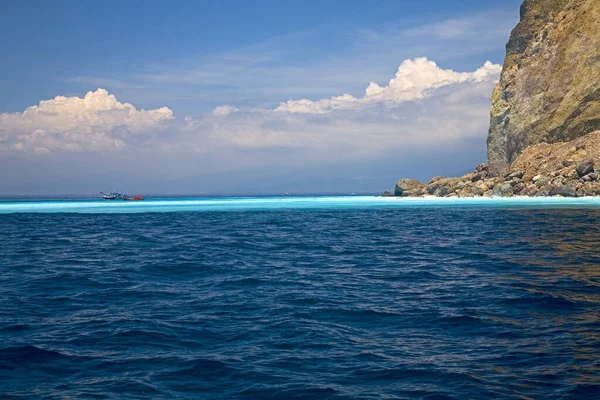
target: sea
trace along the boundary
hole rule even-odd
[[[578,399],[600,399],[600,199],[519,198],[507,199],[404,199],[369,196],[290,196],[286,197],[154,198],[140,202],[102,201],[90,199],[7,199],[0,201],[0,399]]]

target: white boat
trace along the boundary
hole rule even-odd
[[[109,192],[111,193],[99,192],[102,194],[102,198],[106,200],[112,200],[123,199],[123,194],[119,192]]]

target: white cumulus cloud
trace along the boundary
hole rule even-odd
[[[154,110],[139,110],[129,103],[122,103],[104,89],[99,89],[94,92],[88,92],[83,98],[58,96],[51,100],[42,101],[37,105],[29,107],[22,113],[0,113],[0,148],[42,154],[59,150],[68,151],[95,151],[124,148],[129,137],[137,135],[145,135],[158,130],[167,122],[174,119],[173,112],[165,106]]]
[[[442,69],[435,63],[422,56],[421,58],[405,60],[399,67],[394,78],[390,80],[387,86],[381,86],[374,82],[370,82],[363,97],[357,98],[349,94],[313,101],[307,99],[291,100],[280,104],[275,111],[280,111],[293,113],[322,114],[337,110],[356,107],[367,104],[382,103],[394,105],[399,103],[421,99],[428,95],[434,89],[459,83],[470,82],[497,81],[501,70],[501,66],[487,62],[480,68],[473,72],[456,72],[450,69]]]
[[[232,113],[237,112],[240,110],[236,108],[229,105],[220,105],[222,106],[218,106],[213,110],[212,115],[215,116],[219,117],[226,116]]]

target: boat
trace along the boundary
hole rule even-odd
[[[136,195],[133,197],[131,197],[127,195],[126,194],[123,198],[123,200],[128,201],[141,201],[146,199],[144,197],[140,195]]]
[[[107,193],[103,192],[99,192],[102,194],[102,198],[105,200],[112,200],[123,199],[123,194],[119,192],[111,192]]]
[[[145,200],[145,198],[139,194],[134,196],[130,196],[126,194],[123,194],[119,192],[99,192],[102,194],[102,198],[105,200],[115,200],[136,201],[140,201]]]

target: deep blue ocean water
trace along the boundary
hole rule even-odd
[[[204,200],[191,204],[172,204],[168,200],[135,204],[64,201],[0,201],[0,397],[15,398],[195,398],[308,399],[385,398],[466,399],[524,398],[539,399],[600,399],[600,205],[599,201],[552,200],[493,202],[436,202],[296,198],[282,199]]]

